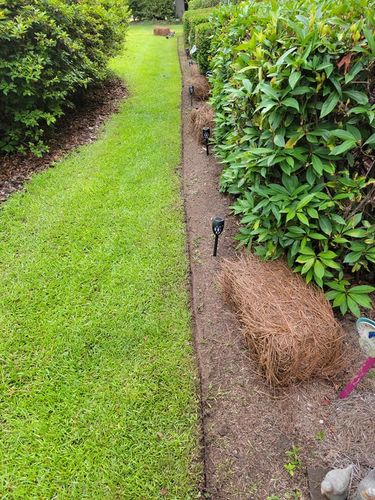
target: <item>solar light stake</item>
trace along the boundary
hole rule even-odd
[[[220,235],[223,231],[224,227],[224,220],[221,216],[217,216],[212,219],[212,229],[215,236],[214,248],[213,255],[215,257],[217,256],[218,240]]]
[[[194,85],[190,85],[189,87],[189,91],[190,97],[191,107],[193,104],[193,96],[195,92],[195,90]]]
[[[210,128],[208,127],[203,127],[202,131],[204,142],[206,146],[206,151],[207,157],[209,154],[209,144],[210,132]]]
[[[185,51],[187,58],[190,54],[189,48],[186,48]]]

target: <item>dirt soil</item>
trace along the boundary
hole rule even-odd
[[[354,360],[342,378],[336,383],[318,380],[277,390],[270,389],[265,383],[247,348],[236,317],[223,301],[218,282],[218,273],[222,258],[236,258],[234,238],[239,223],[230,213],[231,199],[219,193],[218,186],[221,168],[211,153],[208,158],[204,149],[193,136],[190,124],[191,107],[187,84],[192,72],[180,42],[180,59],[183,78],[182,100],[183,138],[183,186],[188,234],[188,247],[191,270],[191,299],[194,323],[195,345],[201,379],[202,443],[205,467],[204,496],[213,499],[259,499],[320,498],[319,485],[327,469],[355,464],[351,493],[352,498],[358,481],[375,465],[375,378],[367,377],[346,401],[337,400],[338,391],[357,371],[364,359],[358,348],[353,320],[345,322],[346,342],[350,346]],[[225,216],[225,231],[220,238],[218,257],[212,257],[213,241],[210,219],[216,215]],[[283,466],[291,461],[285,453],[294,446],[300,447],[299,458],[302,464],[297,467],[292,478]]]
[[[24,182],[30,178],[32,174],[50,167],[64,155],[74,148],[94,141],[97,137],[101,126],[110,115],[117,111],[120,102],[126,95],[126,89],[121,79],[112,76],[102,84],[92,88],[77,104],[73,110],[68,110],[65,116],[58,122],[58,126],[48,141],[49,152],[40,159],[31,154],[23,155],[18,154],[0,155],[0,202],[5,201],[11,193],[22,188]]]

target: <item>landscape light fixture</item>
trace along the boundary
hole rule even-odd
[[[195,90],[194,85],[189,85],[189,91],[190,97],[191,107],[193,104],[193,96],[195,92]]]
[[[209,154],[209,144],[210,132],[210,128],[208,127],[203,127],[202,131],[203,137],[204,142],[206,147],[206,151],[207,157]]]
[[[219,216],[215,216],[212,220],[212,229],[215,236],[215,238],[213,256],[216,257],[217,255],[218,240],[224,229],[224,220],[223,218]]]
[[[185,51],[187,57],[190,55],[189,48],[186,48]]]

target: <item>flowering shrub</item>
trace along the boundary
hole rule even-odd
[[[129,10],[125,0],[1,0],[0,5],[0,107],[1,111],[0,132],[0,151],[6,152],[30,150],[39,156],[47,149],[43,140],[44,130],[56,122],[71,103],[71,99],[76,91],[87,86],[92,82],[105,79],[108,58],[114,55],[122,46],[124,34],[129,18]]]
[[[248,2],[233,6],[223,6],[215,12],[213,20],[212,63],[213,106],[216,112],[216,152],[225,166],[221,182],[222,189],[237,197],[232,210],[241,217],[242,228],[238,237],[241,244],[252,247],[257,255],[265,259],[275,259],[285,254],[290,267],[303,275],[305,279],[327,289],[327,296],[344,315],[348,309],[356,315],[360,313],[359,306],[371,307],[369,293],[375,289],[367,285],[354,285],[359,278],[374,276],[375,250],[374,170],[375,158],[375,60],[374,11],[366,0],[346,0],[339,2],[324,0],[313,2]]]

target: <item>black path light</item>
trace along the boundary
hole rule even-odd
[[[189,85],[189,91],[190,97],[191,107],[193,104],[193,96],[195,92],[195,90],[194,85]]]
[[[189,48],[186,48],[185,51],[187,58],[190,54]]]
[[[209,154],[209,144],[210,132],[210,128],[208,127],[203,127],[202,131],[204,142],[206,147],[206,151],[207,157]]]
[[[219,216],[215,216],[212,220],[212,229],[215,236],[215,238],[213,256],[216,257],[217,255],[218,240],[224,229],[224,220],[223,218]]]

